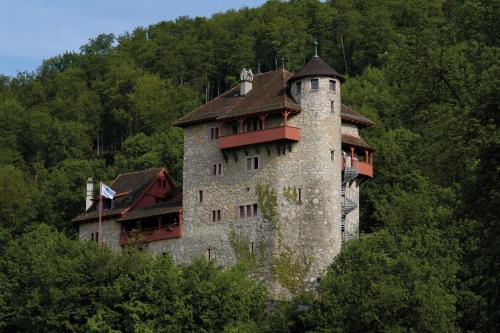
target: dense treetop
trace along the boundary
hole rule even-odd
[[[37,72],[8,77],[0,74],[0,331],[161,331],[256,332],[258,327],[270,332],[421,331],[498,331],[500,319],[500,198],[499,67],[500,9],[499,0],[416,0],[334,0],[269,1],[260,7],[217,14],[209,18],[182,17],[116,36],[103,34],[89,40],[78,53],[67,53],[45,60]],[[264,291],[237,269],[223,272],[204,262],[178,269],[166,258],[150,259],[136,253],[119,256],[97,251],[92,245],[74,241],[76,230],[68,221],[83,210],[86,178],[110,180],[120,172],[167,165],[178,182],[182,182],[182,131],[172,126],[174,120],[235,84],[242,66],[267,71],[280,66],[284,57],[285,67],[295,72],[312,56],[315,37],[319,43],[319,55],[348,79],[342,86],[342,101],[377,122],[377,127],[361,133],[375,148],[375,178],[362,188],[362,238],[348,246],[333,263],[321,284],[319,298],[300,295],[294,302],[279,306],[264,320]]]

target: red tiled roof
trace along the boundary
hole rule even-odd
[[[176,122],[176,126],[184,126],[198,122],[219,119],[227,119],[239,116],[283,109],[288,109],[293,111],[300,112],[300,108],[286,91],[286,82],[291,78],[293,74],[285,70],[281,69],[280,70],[259,74],[254,76],[252,89],[246,96],[240,96],[240,85],[236,86],[221,95],[184,116]]]

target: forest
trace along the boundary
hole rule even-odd
[[[46,58],[36,72],[23,72],[14,77],[0,76],[0,332],[496,332],[500,331],[500,117],[498,108],[500,85],[500,0],[328,0],[271,0],[259,7],[232,10],[205,18],[180,17],[174,21],[158,22],[120,35],[104,34],[91,38],[79,51]],[[173,126],[173,121],[236,84],[241,67],[270,71],[282,65],[295,72],[314,54],[313,40],[318,39],[320,56],[347,78],[342,87],[343,102],[376,122],[377,126],[361,133],[375,149],[375,176],[361,191],[361,236],[337,255],[320,283],[317,297],[298,291],[293,300],[268,307],[265,286],[249,277],[243,265],[221,271],[213,261],[198,260],[188,267],[175,266],[169,256],[151,257],[131,247],[122,255],[99,249],[94,243],[77,241],[77,228],[69,221],[85,209],[85,180],[90,176],[108,181],[123,172],[158,166],[168,166],[178,184],[182,184],[182,130]]]

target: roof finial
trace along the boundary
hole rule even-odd
[[[316,37],[315,38],[314,42],[315,46],[315,53],[314,57],[318,57],[318,43]]]

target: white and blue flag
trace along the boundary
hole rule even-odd
[[[103,183],[101,183],[101,195],[105,197],[106,198],[110,199],[114,199],[116,192],[111,189],[111,188],[107,186]]]

